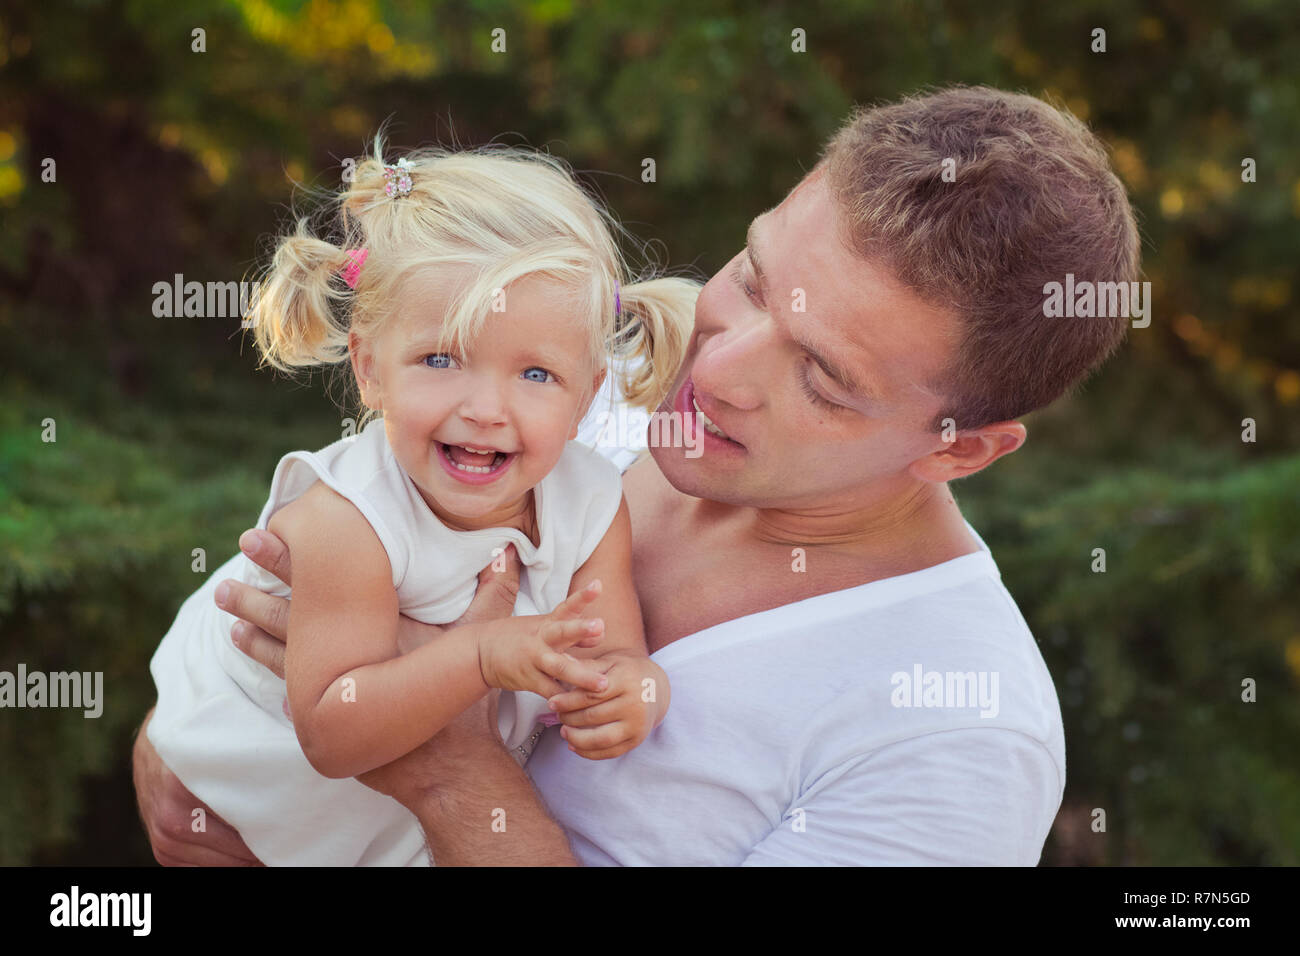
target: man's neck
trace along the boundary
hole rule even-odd
[[[925,567],[980,550],[946,484],[912,482],[882,494],[872,500],[844,507],[792,508],[740,508],[736,516],[745,535],[759,544],[811,548],[861,561],[865,567],[897,568],[894,574]]]

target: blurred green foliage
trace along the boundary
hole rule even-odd
[[[664,263],[709,274],[735,254],[750,218],[780,201],[851,107],[950,82],[983,83],[1050,96],[1088,120],[1106,140],[1139,211],[1156,318],[1079,394],[1029,418],[1028,447],[954,488],[970,520],[990,544],[1055,676],[1067,727],[1067,793],[1045,863],[1300,863],[1300,777],[1292,751],[1299,727],[1300,331],[1295,298],[1300,271],[1300,47],[1291,3],[1008,3],[712,3],[449,2],[80,0],[0,10],[0,581],[0,668],[104,670],[107,703],[98,721],[67,711],[6,711],[0,718],[0,862],[145,862],[151,857],[135,817],[128,765],[130,738],[153,697],[146,663],[180,603],[205,576],[191,570],[193,548],[205,548],[209,571],[234,551],[236,534],[255,519],[279,455],[336,439],[342,415],[316,381],[304,388],[259,372],[234,320],[154,318],[152,284],[173,278],[226,281],[247,275],[295,200],[295,185],[333,189],[341,167],[386,120],[393,147],[521,140],[565,156]],[[656,159],[657,182],[641,182],[642,158]],[[56,419],[57,443],[41,442],[43,419]],[[1243,679],[1256,681],[1258,702],[1241,702]],[[1106,53],[1091,52],[1093,29],[1106,29]],[[41,181],[44,158],[57,159],[57,181]],[[1106,810],[1106,833],[1091,831],[1094,807]],[[1257,182],[1241,181],[1244,158],[1256,160]],[[1257,442],[1241,441],[1244,418],[1255,419]],[[807,53],[792,51],[793,29],[806,31]],[[505,29],[506,52],[492,52],[494,28]],[[1106,573],[1093,573],[1095,548],[1106,550]]]

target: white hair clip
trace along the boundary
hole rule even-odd
[[[387,181],[384,190],[387,197],[404,196],[410,194],[412,187],[411,170],[413,165],[405,158],[399,158],[395,165],[384,164],[384,177]]]

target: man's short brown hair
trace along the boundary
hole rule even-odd
[[[1129,318],[1045,318],[1045,283],[1074,281],[1127,282],[1138,279],[1139,233],[1124,187],[1112,171],[1105,145],[1074,116],[1034,97],[982,87],[955,87],[888,105],[858,110],[825,147],[823,156],[847,246],[857,254],[882,265],[925,301],[954,310],[962,327],[957,351],[935,388],[948,399],[932,426],[951,416],[960,430],[1016,418],[1052,402],[1117,350],[1128,328]]]

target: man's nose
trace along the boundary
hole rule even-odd
[[[775,368],[778,352],[775,331],[770,318],[764,314],[734,314],[713,316],[705,325],[691,375],[697,390],[739,409],[752,409],[761,405],[769,386],[776,381]]]

